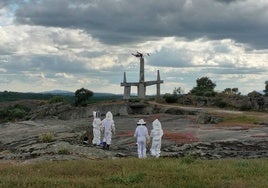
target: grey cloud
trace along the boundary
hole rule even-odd
[[[223,3],[228,3],[226,4],[231,3],[242,1],[246,1],[244,0],[215,0],[216,2]]]
[[[148,56],[148,65],[156,66],[171,67],[191,67],[194,65],[192,65],[190,56],[187,56],[187,49],[179,49],[181,50],[176,49],[164,48],[162,50],[154,54],[151,54],[149,58]]]
[[[10,0],[0,0],[0,9],[8,5],[13,1]]]
[[[38,72],[38,71],[43,72],[54,72],[54,73],[58,72],[77,73],[81,73],[86,72],[86,69],[85,69],[83,64],[79,62],[75,62],[71,61],[66,58],[57,56],[38,55],[34,55],[32,56],[15,56],[9,57],[9,58],[8,62],[3,63],[1,67],[4,68],[10,72],[11,71],[16,73],[19,72],[25,71]]]
[[[76,1],[68,0],[45,0],[41,1],[30,1],[19,8],[16,13],[16,19],[18,23],[27,24],[75,28],[80,28],[85,30],[104,43],[116,44],[130,42],[136,42],[153,38],[168,36],[177,36],[192,39],[203,37],[214,39],[232,38],[238,42],[247,43],[255,47],[262,48],[268,48],[268,38],[266,33],[268,28],[267,15],[268,4],[259,4],[253,9],[251,5],[251,1],[236,0],[200,0],[196,1],[182,0],[176,0],[160,1],[150,0],[146,1],[142,0],[138,0],[134,2],[130,0],[94,0],[86,1],[80,0]]]
[[[222,75],[231,74],[237,74],[235,75],[242,74],[244,75],[249,74],[264,74],[268,71],[260,68],[249,68],[243,67],[245,68],[238,68],[240,69],[233,67],[235,68],[218,67],[207,67],[209,68],[205,68],[204,70],[214,74],[224,74]]]
[[[113,78],[111,81],[118,83],[121,81],[124,69],[121,65],[115,66],[109,68],[105,68],[105,70],[98,70],[93,67],[87,66],[87,68],[85,63],[73,60],[69,60],[67,57],[48,55],[33,55],[31,56],[12,56],[8,58],[8,61],[2,61],[0,68],[7,70],[7,74],[14,74],[18,75],[24,72],[29,72],[27,73],[35,74],[43,72],[50,78],[56,78],[56,73],[65,73],[77,76],[83,76],[91,78],[109,78],[109,79]]]

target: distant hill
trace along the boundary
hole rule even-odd
[[[44,91],[39,93],[44,94],[59,95],[63,95],[74,96],[74,92],[62,90],[53,90],[49,91]]]
[[[3,91],[5,92],[0,92],[0,102],[14,101],[21,100],[33,99],[34,100],[46,100],[54,96],[51,94],[34,93],[29,93],[17,92],[7,91]]]
[[[74,96],[75,94],[75,92],[68,91],[62,90],[50,90],[52,91],[47,91],[41,92],[41,94],[45,94],[58,95],[63,95]],[[93,97],[101,97],[110,96],[108,97],[113,96],[121,96],[123,95],[119,95],[110,93],[103,93],[93,92]]]
[[[0,102],[14,101],[31,99],[36,100],[47,100],[51,98],[56,95],[59,96],[63,96],[70,101],[74,100],[74,92],[67,91],[61,90],[54,90],[50,91],[46,91],[38,93],[28,92],[30,93],[18,92],[6,91],[0,92]],[[95,101],[105,100],[116,99],[122,99],[123,97],[122,95],[118,95],[109,93],[94,93],[90,100]]]

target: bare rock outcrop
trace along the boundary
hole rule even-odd
[[[149,132],[151,129],[152,118],[156,116],[160,119],[164,132],[161,157],[180,157],[189,155],[206,159],[214,159],[231,157],[242,158],[251,158],[268,157],[268,128],[266,124],[260,125],[255,125],[251,128],[244,129],[240,127],[217,127],[212,125],[221,121],[221,117],[207,113],[206,110],[200,108],[174,107],[163,105],[142,103],[131,106],[124,102],[115,102],[117,103],[96,104],[85,107],[75,107],[61,103],[51,104],[44,104],[37,107],[28,115],[27,120],[3,123],[0,124],[0,159],[7,160],[21,160],[27,162],[36,162],[46,160],[63,160],[92,159],[109,159],[121,157],[137,157],[137,147],[133,136],[137,121],[142,118],[147,122]],[[116,126],[116,133],[113,137],[110,150],[104,150],[100,147],[94,147],[90,144],[92,137],[92,121],[91,117],[94,110],[98,110],[105,114],[108,110],[113,113]],[[81,141],[85,135],[89,138],[89,145],[84,145]]]

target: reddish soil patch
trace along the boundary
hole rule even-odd
[[[260,134],[251,135],[251,137],[260,138],[268,137],[268,134],[264,133],[258,133]]]
[[[124,131],[122,132],[116,133],[116,136],[123,137],[133,137],[134,133],[133,131]]]
[[[198,139],[195,135],[194,133],[184,133],[186,132],[182,133],[174,132],[164,131],[163,139],[167,139],[173,141],[177,143],[184,143],[197,142],[198,140]]]
[[[188,143],[195,142],[199,141],[197,137],[196,137],[194,133],[188,133],[190,132],[184,133],[186,132],[182,133],[176,132],[164,131],[164,135],[163,135],[162,139],[170,140],[175,142],[178,143]],[[124,131],[116,134],[116,136],[123,137],[133,137],[134,133],[133,131]]]

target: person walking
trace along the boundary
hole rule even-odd
[[[109,111],[106,113],[106,117],[103,121],[102,119],[102,129],[104,133],[103,144],[103,149],[105,149],[109,150],[111,143],[112,138],[112,134],[116,135],[115,134],[115,126],[113,118],[113,114]]]
[[[149,140],[148,130],[146,126],[146,122],[142,119],[141,119],[137,122],[137,126],[135,130],[134,137],[136,137],[137,141],[137,146],[138,158],[146,158],[146,145]]]
[[[92,123],[93,129],[93,137],[92,142],[93,146],[97,146],[100,145],[101,141],[101,130],[100,132],[102,122],[101,121],[100,116],[101,118],[101,115],[99,111],[93,111],[93,118],[94,118]]]
[[[153,129],[152,130],[150,134],[151,139],[152,137],[152,142],[150,150],[152,156],[153,156],[157,158],[159,158],[161,150],[161,142],[163,134],[163,132],[161,124],[159,120],[157,119],[155,119],[152,124]]]

